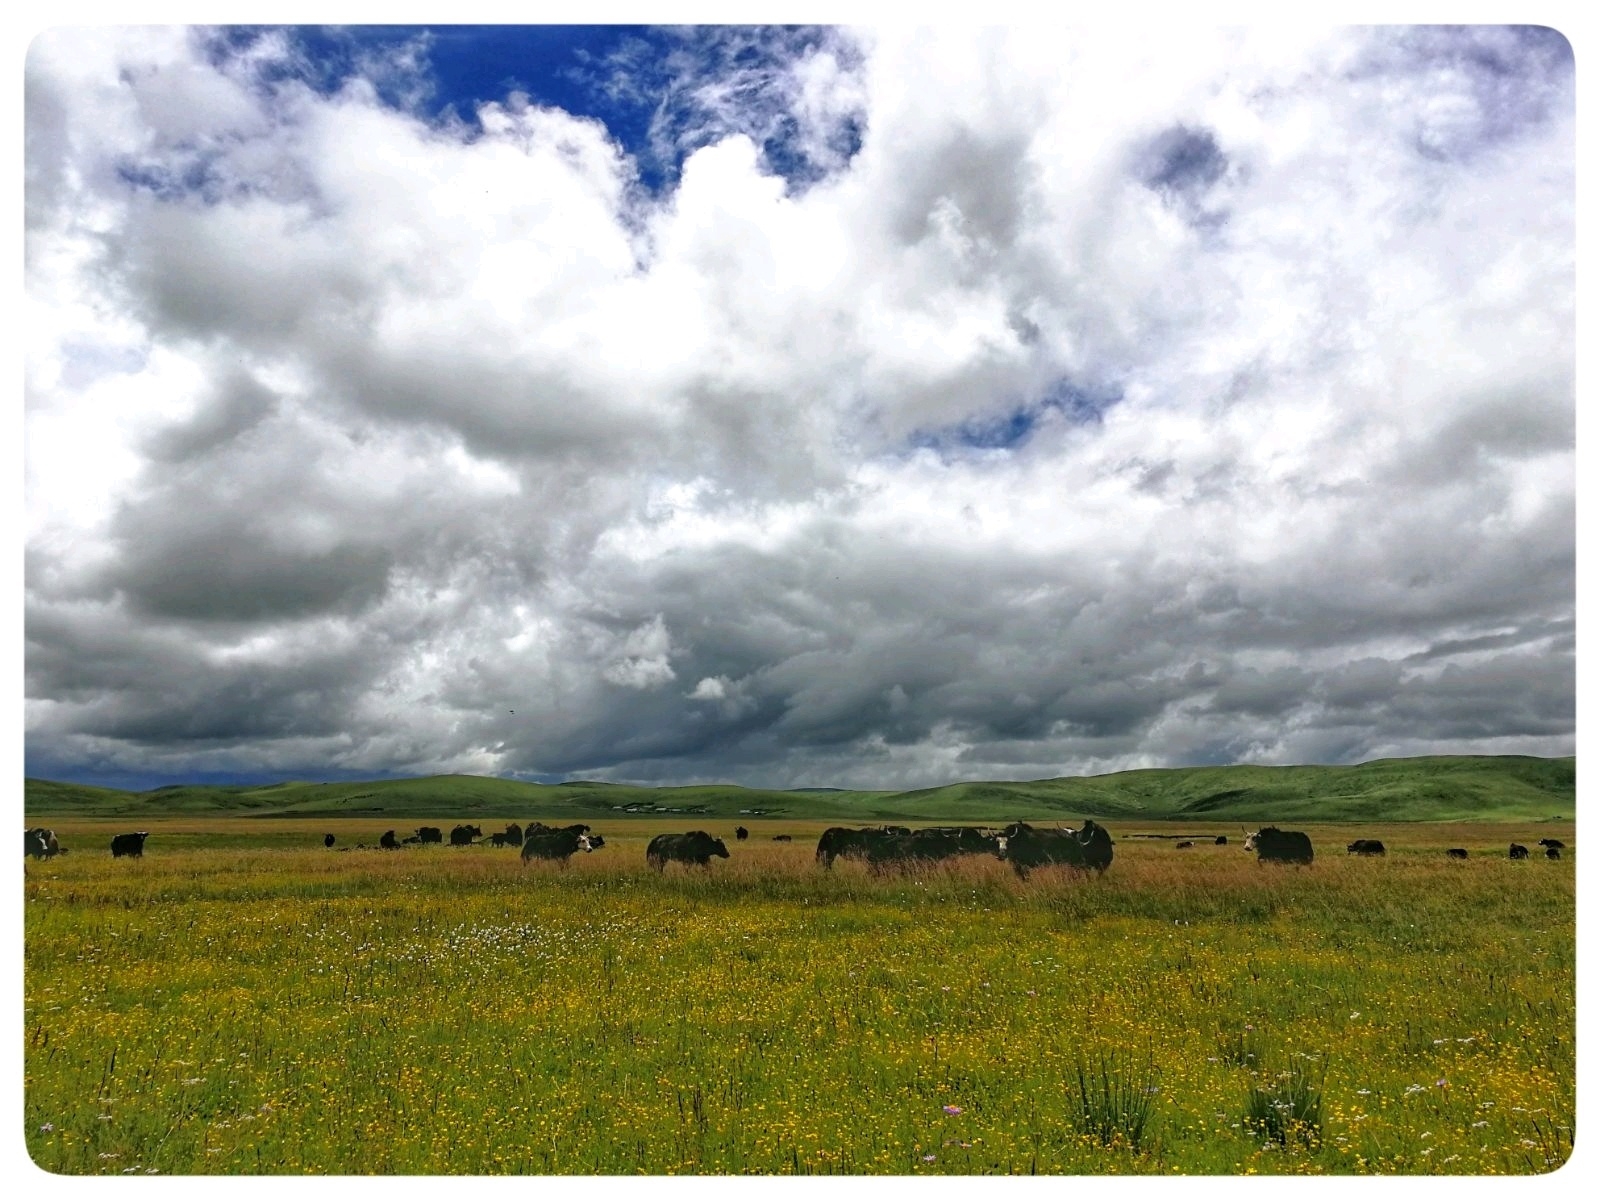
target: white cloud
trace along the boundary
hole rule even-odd
[[[1574,231],[1572,70],[1537,34],[1398,28],[1320,31],[841,30],[755,79],[712,78],[715,53],[693,61],[659,135],[693,148],[673,189],[652,199],[604,126],[510,96],[481,110],[481,134],[388,108],[360,83],[330,96],[260,78],[183,30],[58,29],[28,53],[27,533],[29,752],[45,771],[93,761],[132,770],[450,769],[867,785],[1231,758],[1368,757],[1395,749],[1562,751],[1572,746]],[[786,182],[757,147],[788,113],[810,174]],[[1364,708],[1339,702],[1349,663],[1380,663]],[[403,54],[383,63],[385,87],[424,94]],[[1505,641],[1402,670],[1407,657],[1493,637]],[[256,44],[255,64],[291,53],[281,34]]]
[[[702,700],[721,700],[727,695],[727,680],[721,677],[707,677],[701,679],[696,685],[692,692],[688,693],[689,699]]]
[[[677,677],[668,660],[672,653],[671,637],[659,614],[653,620],[634,629],[623,639],[618,654],[601,672],[604,678],[621,686],[641,690],[656,689]]]

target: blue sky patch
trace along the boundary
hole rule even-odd
[[[1073,425],[1099,424],[1107,410],[1122,399],[1121,389],[1110,385],[1088,387],[1061,379],[1034,401],[1019,405],[1003,416],[981,420],[972,420],[931,432],[919,432],[911,438],[911,445],[918,449],[931,449],[942,454],[955,453],[965,450],[1013,450],[1026,443],[1041,423],[1055,416]]]
[[[849,161],[860,147],[864,127],[859,116],[843,113],[825,130],[804,130],[797,117],[791,65],[826,48],[849,70],[861,65],[851,42],[825,27],[755,26],[656,27],[620,25],[294,27],[236,26],[219,31],[206,47],[213,63],[241,53],[263,35],[286,33],[295,49],[290,61],[263,68],[259,77],[265,86],[292,77],[328,95],[359,74],[370,82],[383,103],[433,121],[459,120],[470,129],[477,125],[476,106],[521,92],[533,103],[600,120],[638,166],[640,183],[653,192],[676,183],[683,160],[694,150],[733,134],[746,134],[761,148],[767,167],[799,191]]]

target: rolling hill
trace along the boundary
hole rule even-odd
[[[636,815],[798,820],[1000,822],[1014,819],[1059,820],[1089,816],[1105,819],[1265,822],[1527,820],[1575,818],[1575,757],[1439,756],[1379,760],[1352,766],[1247,766],[1164,768],[1021,782],[966,782],[906,792],[823,789],[765,790],[718,784],[655,788],[585,780],[553,785],[462,775],[362,782],[287,782],[254,786],[176,786],[133,792],[36,779],[25,779],[25,813],[28,821],[52,816],[121,817],[233,814],[265,818],[323,815],[532,819],[588,819]]]

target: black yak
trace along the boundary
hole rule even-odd
[[[908,835],[912,832],[908,827],[886,825],[872,828],[831,827],[821,835],[816,852],[816,860],[826,868],[830,868],[837,857],[866,859],[868,842],[874,837]]]
[[[729,858],[729,854],[721,839],[714,838],[706,832],[698,830],[682,834],[662,834],[652,839],[647,848],[647,863],[658,871],[663,871],[668,861],[678,861],[687,864],[692,863],[708,869],[711,857]]]
[[[1086,819],[1081,829],[1036,829],[1024,823],[1016,822],[1002,830],[1000,857],[1009,862],[1019,878],[1026,878],[1028,870],[1038,866],[1064,865],[1079,869],[1094,869],[1102,873],[1109,867],[1114,855],[1113,842],[1108,832],[1091,819]]]
[[[145,841],[148,836],[148,831],[142,831],[115,835],[111,844],[111,851],[114,857],[131,856],[141,858]]]
[[[554,860],[565,866],[572,855],[579,850],[589,853],[600,839],[593,838],[572,828],[560,830],[528,833],[522,843],[521,860],[524,864],[533,859]]]
[[[872,833],[868,835],[865,856],[869,869],[878,874],[886,864],[912,866],[972,854],[1000,855],[1001,845],[998,835],[973,827],[936,827],[902,833],[894,832]]]
[[[1309,838],[1305,833],[1297,831],[1284,831],[1269,826],[1247,836],[1244,845],[1246,851],[1256,851],[1259,862],[1275,862],[1309,864],[1313,861],[1313,849]]]

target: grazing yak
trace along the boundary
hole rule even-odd
[[[1545,855],[1548,860],[1555,861],[1560,859],[1560,847],[1552,845],[1545,848]]]
[[[114,857],[130,856],[135,857],[141,857],[148,831],[142,831],[115,835],[111,843],[111,852]]]
[[[1451,848],[1447,850],[1447,855],[1453,859],[1466,860],[1469,856],[1468,850],[1462,848]]]
[[[1565,843],[1559,840],[1551,838],[1540,838],[1537,844],[1544,847],[1548,850],[1551,849],[1560,850],[1565,848]]]
[[[1381,840],[1372,839],[1358,839],[1347,845],[1347,854],[1365,856],[1383,856],[1387,853]]]
[[[1244,845],[1245,852],[1256,851],[1259,862],[1279,862],[1309,865],[1313,860],[1313,849],[1310,839],[1305,833],[1297,831],[1285,831],[1269,826],[1247,835]]]
[[[777,835],[773,835],[772,840],[775,842],[788,842],[792,841],[792,835],[784,834],[779,834]]]
[[[1216,837],[1214,844],[1217,845],[1228,845],[1228,839],[1226,835],[1220,835]]]
[[[504,831],[495,833],[490,835],[490,843],[494,846],[504,846],[519,847],[523,844],[524,836],[524,831],[522,827],[513,823],[508,825]]]
[[[988,854],[998,857],[1000,853],[1000,839],[998,835],[973,827],[935,827],[900,833],[873,834],[868,837],[865,856],[869,870],[877,875],[889,864],[907,867],[973,854]]]
[[[482,832],[480,828],[474,825],[458,825],[452,829],[450,836],[450,844],[454,846],[469,845],[482,836]]]
[[[1093,869],[1102,873],[1110,866],[1114,855],[1113,842],[1108,832],[1091,819],[1086,819],[1080,829],[1037,829],[1017,821],[1002,830],[999,841],[1001,859],[1010,863],[1019,878],[1026,879],[1028,870],[1039,866],[1063,865],[1082,870]]]
[[[438,843],[442,844],[443,840],[442,830],[438,827],[419,827],[416,832],[417,839],[421,844]]]
[[[736,826],[735,833],[736,840],[742,841],[748,839],[749,835],[748,829],[742,826]]]
[[[336,839],[332,833],[324,835],[323,843],[326,848],[331,848],[334,846]]]
[[[663,871],[668,861],[678,861],[687,864],[692,863],[708,869],[711,857],[729,858],[729,854],[722,840],[713,837],[706,832],[697,830],[682,834],[662,834],[652,839],[647,848],[647,863],[659,872]]]
[[[590,825],[583,823],[576,823],[562,827],[548,826],[536,820],[527,824],[524,830],[524,839],[538,835],[568,832],[587,836],[591,849],[601,848],[606,843],[600,835],[592,833]]]
[[[53,831],[42,827],[25,830],[25,855],[37,858],[47,858],[66,852],[60,845]]]
[[[1528,858],[1529,854],[1527,847],[1516,843],[1511,843],[1509,849],[1509,858],[1513,860],[1519,860]]]
[[[385,849],[399,849],[400,845],[394,830],[389,830],[384,833],[380,839],[380,846]]]
[[[1192,849],[1195,845],[1194,841],[1190,840],[1184,840],[1176,843],[1175,849],[1182,850]]]
[[[596,837],[592,838],[574,827],[543,832],[529,832],[522,843],[521,860],[524,865],[533,859],[554,860],[565,866],[572,855],[579,850],[590,852],[599,844],[603,844],[603,839]]]
[[[832,827],[825,831],[819,840],[815,858],[825,868],[831,869],[835,859],[839,857],[866,859],[868,841],[875,836],[910,836],[911,830],[907,827],[885,825],[879,827],[858,829],[843,827]]]

